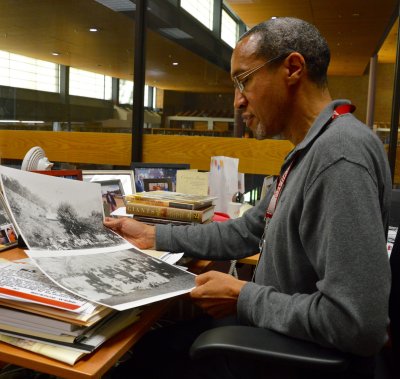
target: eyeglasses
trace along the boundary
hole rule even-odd
[[[270,63],[283,57],[288,55],[289,54],[285,53],[271,59],[259,65],[241,73],[241,74],[234,76],[232,79],[234,83],[234,87],[238,89],[240,93],[243,93],[244,89],[244,81],[251,75],[259,70],[263,67]]]

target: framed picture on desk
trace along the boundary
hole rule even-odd
[[[154,163],[134,162],[130,165],[134,173],[135,183],[136,192],[141,192],[146,191],[145,186],[145,178],[147,181],[147,183],[155,183],[156,181],[149,182],[148,179],[165,180],[169,180],[171,183],[171,187],[167,190],[176,192],[176,178],[178,170],[185,170],[190,169],[190,165],[182,163],[181,164],[167,163]]]
[[[17,246],[18,242],[18,235],[15,227],[13,223],[6,203],[1,193],[0,194],[0,251],[6,250],[6,249]]]
[[[168,191],[172,191],[172,183],[171,179],[167,178],[163,178],[161,179],[143,179],[144,189],[144,191],[154,191],[159,190]]]
[[[83,181],[94,182],[109,180],[120,180],[123,188],[124,194],[127,195],[135,193],[135,185],[134,174],[132,170],[82,170]]]

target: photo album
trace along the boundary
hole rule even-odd
[[[50,279],[60,287],[87,300],[118,310],[125,310],[189,292],[194,286],[194,275],[146,254],[103,225],[104,211],[103,205],[104,195],[100,184],[45,175],[0,166],[0,182],[4,200],[0,204],[0,219],[3,229],[7,235],[7,228],[15,225],[15,235],[19,235],[28,247],[26,252],[32,262]]]

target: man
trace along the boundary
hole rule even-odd
[[[139,175],[138,179],[135,182],[136,192],[143,192],[144,190],[144,188],[143,175]]]
[[[368,128],[351,115],[352,107],[347,100],[332,101],[327,85],[327,71],[330,55],[326,42],[314,26],[295,18],[277,18],[259,24],[242,36],[233,52],[231,63],[231,72],[235,87],[235,107],[242,111],[242,117],[258,139],[279,135],[296,145],[283,164],[279,184],[271,190],[260,204],[238,219],[226,222],[195,226],[175,227],[170,225],[144,226],[130,220],[109,220],[104,223],[140,247],[179,252],[195,257],[222,260],[237,259],[255,253],[261,239],[262,252],[253,282],[244,282],[223,273],[209,272],[198,276],[191,298],[215,319],[235,315],[240,323],[271,329],[284,334],[354,354],[355,362],[347,377],[369,377],[371,371],[368,358],[377,353],[385,342],[388,319],[388,298],[390,287],[390,271],[386,248],[386,238],[391,187],[390,174],[383,146]],[[267,368],[263,377],[275,377]]]

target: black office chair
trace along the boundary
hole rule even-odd
[[[266,375],[268,371],[268,365],[302,368],[311,369],[323,373],[337,373],[345,371],[351,362],[350,356],[337,350],[322,347],[316,344],[293,338],[265,329],[247,326],[225,326],[206,331],[198,337],[191,347],[190,354],[193,359],[203,358],[216,355],[261,362],[266,364]],[[396,236],[391,254],[390,261],[392,273],[392,285],[389,305],[390,329],[391,339],[389,348],[385,347],[379,355],[375,371],[375,379],[389,379],[400,378],[400,370],[396,366],[400,366],[400,229]],[[397,202],[400,192],[395,195],[392,203]],[[396,208],[396,203],[392,209]],[[400,216],[400,211],[396,214]],[[400,225],[396,221],[396,226]]]

